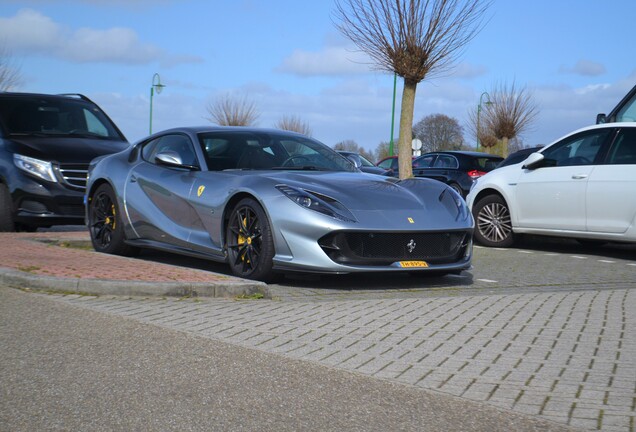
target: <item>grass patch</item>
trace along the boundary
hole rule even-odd
[[[94,250],[94,249],[91,242],[89,241],[83,241],[80,240],[76,241],[62,241],[54,242],[53,245],[65,248],[70,248],[82,250]]]
[[[35,273],[36,271],[41,269],[41,267],[37,266],[19,266],[16,268],[20,271],[28,273]]]
[[[259,300],[264,298],[264,294],[257,292],[258,293],[248,294],[243,294],[236,296],[237,301],[238,300]]]

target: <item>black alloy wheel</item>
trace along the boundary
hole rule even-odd
[[[227,227],[226,235],[228,259],[232,272],[239,277],[258,280],[271,283],[276,277],[272,270],[273,265],[274,247],[272,233],[265,212],[255,199],[245,198],[236,205],[231,212]]]
[[[132,247],[126,244],[121,221],[117,204],[113,190],[108,184],[102,184],[90,198],[89,205],[89,230],[92,243],[95,251],[112,254],[129,256],[134,255],[138,252],[137,248]]]
[[[476,241],[483,245],[491,247],[509,247],[513,245],[515,240],[512,228],[511,218],[509,209],[503,198],[498,195],[488,195],[477,202],[474,207],[473,213],[476,223],[476,228],[474,236]]]

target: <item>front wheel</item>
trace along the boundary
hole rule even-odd
[[[476,224],[474,236],[476,241],[483,245],[491,247],[509,247],[513,245],[515,240],[511,222],[510,211],[504,199],[498,195],[488,195],[477,202],[474,207],[473,212]]]
[[[276,278],[272,270],[273,265],[274,247],[272,232],[264,210],[254,199],[246,198],[239,202],[232,210],[229,219],[226,232],[227,249],[229,264],[233,273],[239,277],[270,282]]]
[[[98,252],[128,256],[136,255],[138,249],[130,246],[125,243],[125,237],[118,207],[113,189],[107,184],[102,184],[90,198],[88,216],[88,226],[93,247]]]
[[[0,184],[0,232],[11,232],[16,231],[16,227],[12,213],[13,205],[11,195],[8,188],[5,184]]]

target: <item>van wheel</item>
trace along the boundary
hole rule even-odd
[[[13,207],[12,199],[7,186],[3,184],[0,184],[0,232],[15,232],[15,223],[13,219],[12,211]]]

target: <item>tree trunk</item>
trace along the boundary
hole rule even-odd
[[[412,134],[414,110],[414,105],[416,92],[417,82],[409,81],[405,79],[401,105],[400,125],[398,143],[398,156],[399,178],[404,179],[413,177],[412,170]]]
[[[487,153],[504,157],[504,158],[508,156],[509,151],[508,147],[509,143],[509,138],[507,137],[497,138],[496,144],[492,147],[485,149]]]

